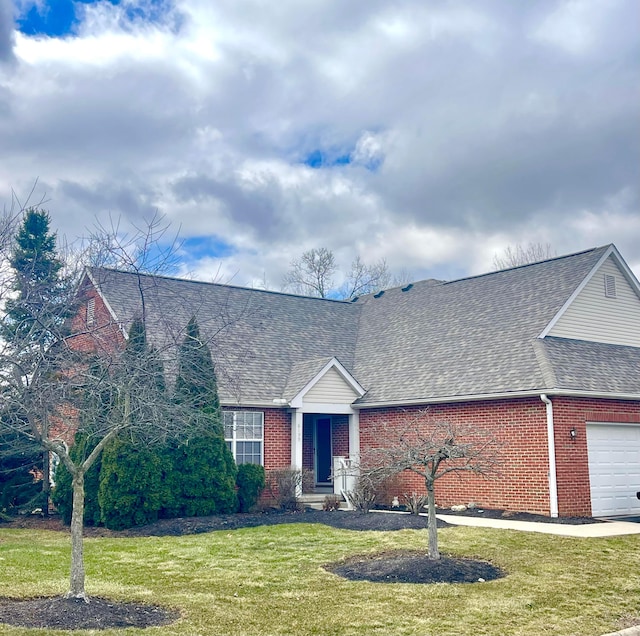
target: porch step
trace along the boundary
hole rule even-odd
[[[326,496],[334,493],[326,492],[321,493],[312,493],[304,494],[299,497],[299,501],[303,506],[314,509],[321,510],[323,509],[323,504]],[[340,508],[344,508],[348,507],[341,497]]]

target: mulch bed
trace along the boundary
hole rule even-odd
[[[163,519],[148,525],[117,531],[99,527],[85,527],[84,532],[85,537],[132,537],[155,536],[179,536],[221,530],[228,530],[269,525],[300,523],[321,523],[339,529],[362,531],[393,531],[405,529],[427,529],[427,517],[404,514],[373,513],[365,514],[347,511],[333,511],[329,512],[308,509],[304,511],[281,511],[273,510],[261,513],[217,515],[202,517]],[[0,523],[0,527],[45,529],[69,532],[58,516],[43,517],[34,515],[17,518],[8,523]],[[450,525],[438,519],[438,528],[446,527]]]
[[[180,616],[178,612],[154,606],[131,603],[118,603],[97,597],[92,597],[88,603],[81,599],[67,599],[60,597],[23,600],[0,598],[0,622],[20,627],[69,630],[82,629],[99,629],[137,627],[141,628],[165,625],[176,621]]]
[[[521,521],[551,523],[570,525],[577,525],[599,523],[603,523],[603,520],[590,517],[552,517],[531,513],[479,508],[469,508],[463,511],[453,511],[447,508],[437,510],[437,514],[450,515],[480,517],[496,519],[505,519]]]
[[[431,560],[425,552],[409,551],[389,551],[372,555],[353,557],[343,562],[326,566],[327,570],[350,580],[364,580],[372,582],[425,584],[440,583],[473,583],[489,581],[506,576],[503,571],[486,561],[442,556],[439,560]]]

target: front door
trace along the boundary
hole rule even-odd
[[[332,457],[332,444],[331,421],[331,417],[318,417],[315,421],[315,470],[316,484],[329,484],[330,480]]]

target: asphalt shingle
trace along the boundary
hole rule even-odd
[[[252,289],[98,269],[90,272],[120,322],[126,324],[144,309],[149,337],[158,347],[174,346],[181,341],[186,324],[193,314],[197,317],[204,338],[211,342],[222,403],[269,404],[275,399],[291,399],[332,357],[336,357],[368,392],[359,401],[362,405],[559,389],[611,392],[640,393],[640,349],[553,338],[537,338],[606,251],[606,246],[529,265],[450,282],[427,280],[346,303]]]

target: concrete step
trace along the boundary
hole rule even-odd
[[[300,496],[299,500],[302,505],[310,508],[315,509],[322,510],[325,499],[328,495],[334,494],[330,492],[323,492],[321,493],[307,493]],[[347,508],[346,502],[341,499],[340,508]]]

